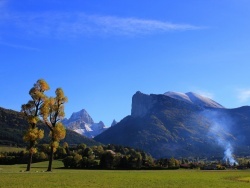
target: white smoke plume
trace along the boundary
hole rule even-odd
[[[228,143],[226,147],[225,148],[226,150],[224,152],[224,156],[223,160],[228,161],[230,165],[236,164],[237,166],[238,164],[238,163],[234,158],[232,154],[233,153],[233,149],[231,145],[231,143]]]
[[[236,164],[238,164],[233,155],[233,143],[234,139],[235,139],[231,133],[231,126],[233,122],[233,121],[228,115],[224,113],[219,111],[215,112],[214,111],[212,112],[208,110],[205,111],[201,114],[206,117],[209,123],[209,127],[208,136],[212,137],[216,142],[218,145],[224,149],[224,155],[223,160],[227,162],[231,165]]]

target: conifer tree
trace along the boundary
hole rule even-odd
[[[50,136],[51,140],[50,145],[50,150],[49,163],[47,171],[52,171],[52,163],[54,155],[59,145],[60,140],[64,139],[66,135],[66,131],[64,126],[63,125],[60,121],[64,118],[65,115],[64,110],[64,103],[67,102],[67,98],[64,94],[63,90],[61,88],[57,88],[55,94],[56,92],[56,97],[52,97],[48,98],[47,99],[43,104],[41,109],[41,113],[44,121],[50,131]]]
[[[49,90],[49,86],[45,80],[41,79],[39,79],[30,90],[29,93],[32,99],[27,102],[29,103],[21,105],[21,111],[26,117],[29,124],[29,126],[23,137],[24,141],[29,142],[29,146],[27,148],[29,153],[29,157],[27,165],[26,171],[30,171],[32,160],[33,154],[37,152],[36,148],[36,144],[38,140],[43,138],[44,136],[44,131],[40,129],[38,129],[37,124],[40,119],[39,120],[39,115],[42,104],[43,104],[47,97],[44,93],[45,91]]]

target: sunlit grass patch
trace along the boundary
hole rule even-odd
[[[25,148],[12,147],[4,146],[0,146],[0,153],[7,152],[16,152],[25,151]]]
[[[0,187],[7,188],[20,187],[18,188],[35,187],[44,187],[48,188],[53,187],[85,187],[94,188],[103,187],[101,188],[110,187],[127,187],[174,187],[191,188],[202,187],[235,187],[240,188],[249,186],[250,174],[249,170],[208,171],[192,170],[91,170],[63,169],[63,162],[54,160],[53,163],[53,168],[52,172],[46,172],[48,163],[48,161],[32,164],[31,172],[25,172],[26,165],[0,165]]]
[[[250,176],[248,177],[243,177],[237,178],[238,181],[242,181],[245,182],[250,183]]]

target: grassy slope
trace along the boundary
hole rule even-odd
[[[249,171],[206,171],[186,170],[144,171],[134,171],[92,170],[74,170],[54,169],[52,173],[44,172],[47,166],[47,162],[40,163],[32,164],[32,172],[20,172],[25,170],[25,165],[0,166],[0,188],[9,188],[18,187],[22,188],[33,187],[44,187],[48,188],[53,187],[117,187],[248,187],[250,183],[237,180],[240,178],[244,179],[249,178]],[[61,161],[54,161],[53,166],[57,168],[62,166]]]

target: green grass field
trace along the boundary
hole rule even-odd
[[[23,148],[12,147],[4,146],[0,146],[0,153],[3,152],[17,152],[24,151],[27,149]]]
[[[19,187],[17,188],[45,187],[43,188],[58,187],[62,188],[71,187],[88,187],[92,188],[105,187],[170,187],[217,187],[250,187],[250,171],[246,170],[242,171],[238,170],[222,171],[211,171],[189,170],[150,170],[146,171],[144,170],[140,171],[130,170],[126,171],[116,170],[70,170],[60,169],[63,165],[61,161],[54,161],[53,164],[54,168],[52,172],[45,172],[48,162],[44,162],[32,164],[32,168],[31,172],[24,172],[26,165],[0,165],[0,188],[12,188]]]

